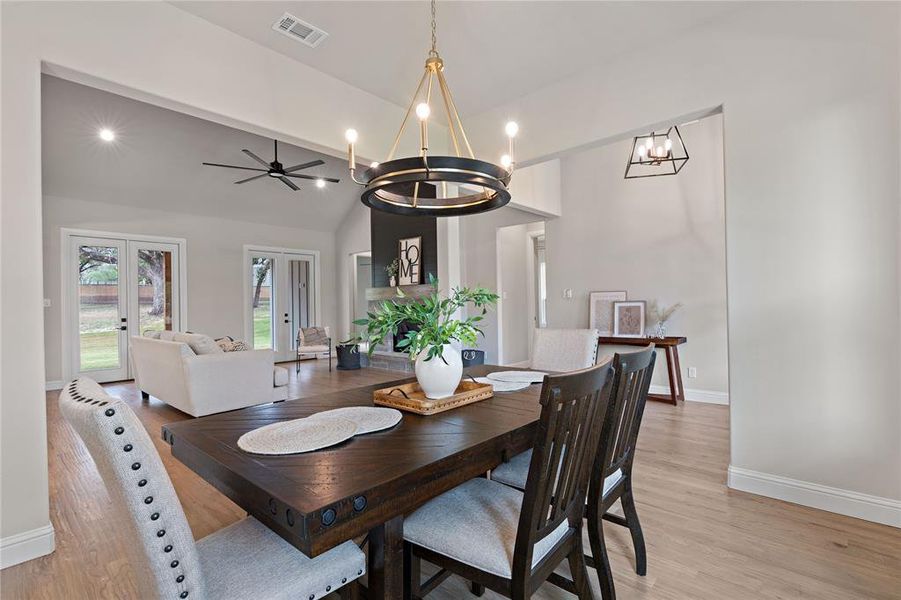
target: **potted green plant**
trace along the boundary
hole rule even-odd
[[[359,344],[363,341],[361,337],[357,335],[352,335],[345,340],[340,342],[336,345],[337,367],[338,370],[356,370],[361,368],[361,364],[359,350]]]
[[[437,280],[430,274],[428,280],[433,289],[429,295],[404,301],[407,297],[401,289],[397,290],[398,301],[384,301],[368,314],[368,319],[359,320],[354,323],[365,327],[365,336],[370,344],[369,353],[389,335],[395,335],[400,325],[405,323],[419,330],[408,331],[396,345],[409,352],[410,359],[415,362],[415,372],[418,383],[427,397],[433,399],[445,398],[454,394],[462,377],[462,360],[459,345],[473,345],[477,340],[478,335],[484,335],[477,325],[489,307],[497,303],[498,295],[482,287],[453,289],[447,297],[442,299],[439,293]],[[468,304],[482,310],[477,314],[461,320],[454,317],[457,311]]]
[[[396,258],[384,268],[389,277],[389,287],[396,287],[397,283],[396,276],[399,269],[399,260]]]

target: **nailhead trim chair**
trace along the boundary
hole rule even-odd
[[[60,411],[84,442],[98,469],[116,508],[122,511],[122,523],[133,531],[135,560],[130,561],[149,586],[141,595],[148,598],[238,600],[286,598],[315,600],[356,580],[365,571],[365,555],[353,542],[346,542],[312,560],[253,518],[246,518],[195,542],[184,513],[165,468],[148,434],[131,409],[119,399],[111,397],[93,380],[81,378],[68,384],[59,395]]]
[[[646,550],[643,535],[634,502],[632,487],[632,471],[634,452],[656,358],[655,347],[651,345],[643,350],[615,355],[612,361],[614,372],[609,411],[605,420],[597,455],[592,469],[586,511],[592,553],[587,564],[597,569],[603,600],[615,600],[615,590],[604,539],[603,524],[605,520],[628,528],[632,537],[636,558],[636,572],[643,577],[647,571]],[[525,488],[531,460],[532,451],[517,455],[491,472],[491,479],[520,490]],[[621,517],[607,511],[619,499],[626,517]]]
[[[581,534],[589,472],[593,462],[608,404],[612,369],[606,364],[562,375],[546,376],[541,393],[542,410],[535,438],[534,455],[536,459],[531,463],[524,492],[484,478],[473,479],[426,503],[404,520],[404,555],[409,580],[405,590],[405,598],[425,597],[452,571],[472,581],[474,592],[486,587],[515,600],[526,600],[546,580],[586,599],[592,598],[584,560]],[[421,558],[437,565],[443,570],[424,583],[420,581],[419,565]],[[553,572],[563,560],[568,560],[572,577],[571,581]]]

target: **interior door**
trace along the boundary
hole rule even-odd
[[[126,240],[70,236],[70,250],[69,281],[74,293],[70,295],[74,300],[73,329],[70,336],[73,360],[73,372],[79,375],[86,375],[99,382],[124,380],[129,378],[128,347],[128,321],[127,282],[128,274],[127,245]]]

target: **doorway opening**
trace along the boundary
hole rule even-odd
[[[498,359],[500,364],[527,366],[530,360],[532,340],[534,329],[547,326],[547,265],[545,245],[545,221],[529,223],[497,228],[498,293],[500,297],[497,308],[498,330]]]

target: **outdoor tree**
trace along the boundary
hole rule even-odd
[[[148,315],[161,316],[165,313],[166,291],[166,280],[167,260],[171,255],[165,252],[156,250],[140,250],[138,254],[138,276],[140,285],[150,285],[153,290],[153,301]],[[82,246],[79,252],[79,274],[81,283],[98,284],[104,283],[113,284],[118,282],[118,268],[109,268],[119,264],[118,248],[112,247],[94,247]]]
[[[262,287],[266,281],[271,270],[272,260],[268,258],[257,258],[253,260],[253,270],[255,281],[255,286],[252,306],[254,309],[258,308],[260,300]]]

